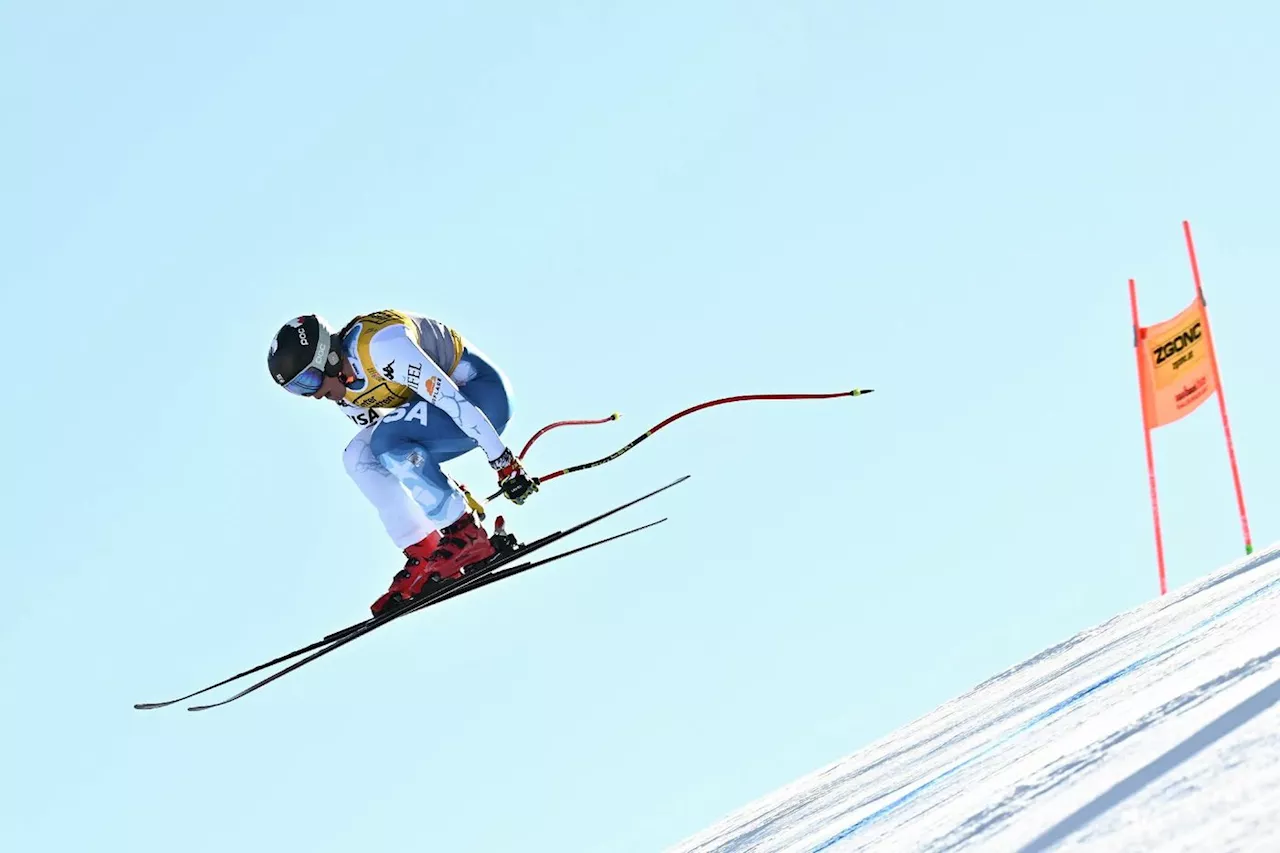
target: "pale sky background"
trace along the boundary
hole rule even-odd
[[[883,735],[996,672],[1158,593],[1126,284],[1137,277],[1144,322],[1176,314],[1194,295],[1179,223],[1192,221],[1257,545],[1280,539],[1274,322],[1279,312],[1280,14],[1268,3],[646,3],[4,4],[0,9],[0,297],[11,359],[1,537],[6,597],[0,634],[0,849],[27,851],[309,850],[656,851],[744,804]],[[527,461],[536,473],[605,454],[682,407],[726,394],[878,389],[862,400],[728,405],[681,420],[609,466],[549,483],[526,507],[497,509],[530,539],[689,472],[690,482],[603,528],[670,515],[660,528],[399,622],[236,704],[203,714],[133,711],[132,703],[176,697],[360,618],[403,562],[340,463],[353,427],[327,404],[288,397],[264,368],[269,338],[290,316],[316,310],[336,322],[384,306],[420,311],[454,324],[507,371],[517,392],[511,445],[551,420],[623,412],[621,423],[546,436]],[[1171,585],[1182,585],[1244,553],[1216,405],[1155,434]],[[449,470],[487,492],[494,479],[478,451]]]

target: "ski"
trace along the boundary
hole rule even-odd
[[[633,529],[548,559],[516,566],[510,565],[525,556],[688,480],[689,475],[685,475],[670,483],[564,530],[555,532],[501,554],[488,564],[473,570],[473,574],[435,594],[423,596],[388,614],[367,619],[331,633],[319,640],[184,696],[162,702],[138,703],[133,706],[138,710],[152,710],[166,707],[195,697],[310,652],[314,654],[223,702],[212,705],[192,707],[188,710],[202,710],[232,701],[248,693],[351,640],[406,614],[449,599],[554,560],[653,526],[656,522]]]
[[[605,538],[588,543],[566,552],[515,566],[507,570],[497,567],[491,567],[486,571],[473,577],[470,583],[463,581],[433,596],[428,596],[413,602],[411,607],[405,607],[382,621],[340,637],[306,657],[255,683],[222,701],[188,707],[188,711],[204,711],[231,703],[275,681],[280,678],[385,624],[397,616],[413,612],[485,586],[491,583],[552,562],[662,523],[666,518]]]

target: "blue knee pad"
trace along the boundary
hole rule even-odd
[[[377,454],[378,459],[384,467],[404,485],[412,497],[423,509],[427,517],[437,529],[443,528],[461,516],[465,507],[465,500],[459,491],[453,486],[429,451],[418,443],[402,442]]]

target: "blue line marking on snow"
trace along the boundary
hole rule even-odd
[[[1192,636],[1218,620],[1280,585],[1280,578],[1276,578],[1168,640],[1162,646],[1064,699],[987,745],[971,756],[916,787],[813,848],[809,853],[820,853],[868,825],[882,818],[982,758],[1009,741],[1029,731],[1044,721],[1077,703],[1089,695],[1150,663],[1167,655],[1189,642]]]

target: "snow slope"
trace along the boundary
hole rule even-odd
[[[748,806],[674,848],[673,853],[888,850],[931,851],[1133,850],[1162,851],[1280,850],[1280,559],[1280,546],[1275,546],[1084,632],[995,677],[887,737]]]

